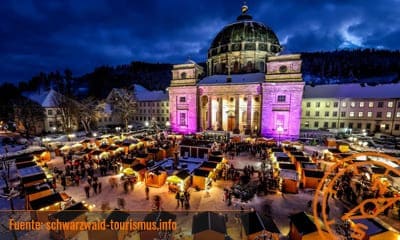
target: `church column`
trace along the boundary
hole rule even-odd
[[[223,98],[224,97],[220,96],[217,98],[219,99],[218,104],[218,128],[221,129],[223,128],[223,124],[222,126],[223,120],[222,122],[223,114]]]
[[[208,120],[207,127],[208,129],[212,129],[212,103],[213,98],[212,96],[208,96]]]
[[[238,129],[239,129],[239,96],[238,94],[235,98],[235,127],[233,128]]]
[[[252,116],[252,95],[247,95],[247,129],[251,130]]]

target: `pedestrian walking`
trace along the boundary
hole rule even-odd
[[[84,190],[87,198],[91,197],[90,196],[90,186],[89,185],[85,185]]]
[[[66,176],[64,175],[62,175],[61,180],[61,184],[63,187],[64,192],[66,189]]]
[[[146,186],[145,191],[146,196],[146,200],[149,200],[149,188],[150,187]]]
[[[98,187],[97,185],[98,191],[99,195],[102,191],[102,183],[100,182],[98,182]]]
[[[92,187],[95,195],[96,193],[97,195],[97,189],[98,185],[97,181],[94,181],[92,185]]]
[[[180,195],[178,190],[175,196],[175,198],[177,202],[177,207],[175,208],[179,208],[180,202]]]
[[[128,193],[129,181],[127,180],[125,180],[123,185],[125,194],[127,194]]]

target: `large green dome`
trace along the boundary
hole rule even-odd
[[[282,48],[276,35],[270,28],[261,23],[254,21],[251,16],[245,12],[237,18],[237,21],[224,27],[216,36],[212,42],[207,55],[210,57],[218,55],[222,53],[247,50],[260,51],[266,52],[270,55],[275,55],[279,53]]]

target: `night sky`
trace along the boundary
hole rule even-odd
[[[0,82],[11,82],[26,81],[41,71],[48,72],[58,70],[62,72],[65,68],[70,68],[75,76],[91,71],[95,66],[104,65],[128,64],[132,61],[179,63],[186,61],[188,57],[196,61],[205,61],[209,44],[217,33],[227,24],[233,22],[240,13],[240,8],[244,1],[235,0],[144,0],[140,1],[128,0],[72,0],[68,1],[44,0],[2,0],[0,6]],[[400,0],[252,0],[248,0],[249,13],[255,20],[273,28],[286,52],[323,51],[344,48],[381,48],[395,50],[400,49]]]

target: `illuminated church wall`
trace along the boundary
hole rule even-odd
[[[170,122],[172,131],[178,133],[184,133],[186,134],[191,133],[195,133],[197,130],[197,86],[183,86],[181,87],[176,87],[170,88],[169,92],[170,106]]]

